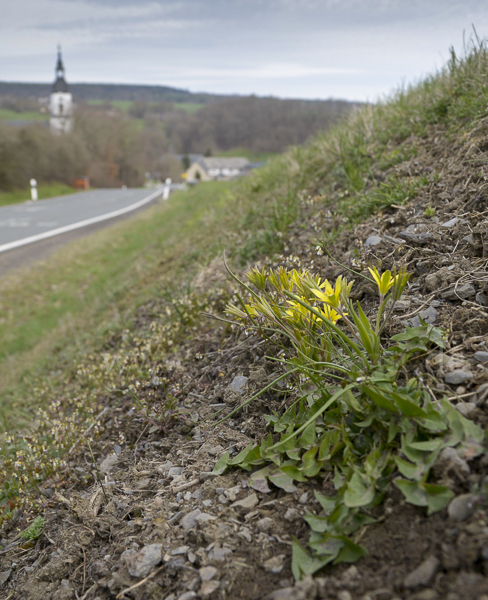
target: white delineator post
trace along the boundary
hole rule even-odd
[[[172,182],[171,178],[167,178],[165,181],[165,186],[163,192],[163,200],[168,200],[170,194],[170,190],[171,182]]]
[[[31,189],[31,199],[34,201],[38,200],[37,182],[35,179],[31,179],[30,181]]]

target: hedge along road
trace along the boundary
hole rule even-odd
[[[164,187],[151,191],[144,189],[108,189],[88,191],[34,202],[30,201],[22,204],[0,207],[0,273],[27,263],[49,253],[58,246],[82,235],[87,234],[124,216],[143,208],[162,195]]]

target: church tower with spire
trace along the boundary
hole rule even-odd
[[[72,95],[69,90],[69,87],[65,79],[65,71],[62,59],[60,46],[58,46],[58,54],[56,68],[56,79],[52,87],[49,106],[50,110],[50,120],[49,122],[51,131],[57,133],[63,133],[71,131],[73,124],[73,104]]]

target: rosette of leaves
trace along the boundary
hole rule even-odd
[[[294,538],[292,569],[296,579],[315,572],[330,562],[353,562],[365,554],[356,537],[365,525],[374,522],[373,509],[380,504],[393,481],[409,503],[426,508],[429,514],[444,508],[453,495],[451,490],[430,480],[430,469],[445,446],[455,447],[460,455],[471,458],[481,453],[484,436],[480,428],[460,414],[446,398],[440,400],[417,378],[405,379],[403,367],[414,355],[445,347],[445,336],[440,329],[424,323],[386,340],[382,339],[382,332],[410,277],[403,270],[398,273],[370,271],[379,291],[379,309],[372,325],[358,301],[355,306],[349,299],[352,284],[339,277],[333,285],[308,272],[280,269],[271,271],[253,269],[246,274],[251,286],[237,280],[248,295],[247,303],[238,295],[239,304],[229,305],[227,312],[248,328],[254,328],[279,345],[287,343],[288,359],[280,359],[283,373],[278,378],[229,414],[228,418],[281,379],[291,377],[300,382],[295,400],[283,414],[274,413],[265,417],[273,432],[259,445],[250,445],[232,459],[227,452],[214,467],[217,474],[234,465],[250,471],[249,485],[265,493],[271,484],[290,492],[296,489],[294,482],[303,482],[320,475],[332,481],[334,490],[330,497],[316,492],[315,496],[321,509],[317,514],[308,513],[305,518],[312,531],[306,551]]]

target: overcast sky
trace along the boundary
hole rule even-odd
[[[488,31],[488,1],[482,0],[0,0],[0,81],[49,82],[53,81],[57,43],[62,44],[67,82],[131,83],[165,85],[197,91],[266,95],[300,98],[338,98],[373,101],[405,83],[412,82],[442,66],[448,58],[450,45],[462,52],[463,32],[469,39],[473,24],[482,39]]]

